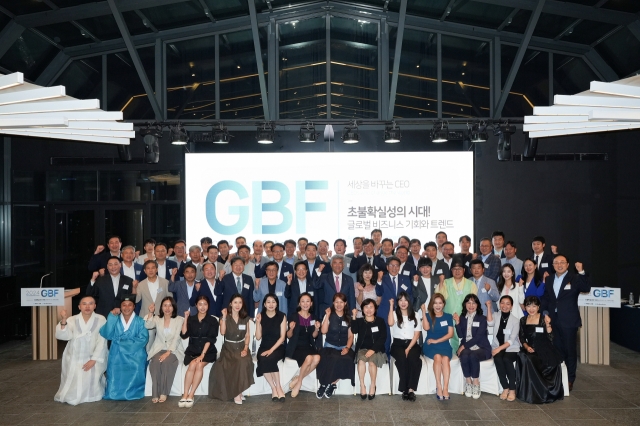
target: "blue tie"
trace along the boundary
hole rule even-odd
[[[396,277],[394,277],[392,278],[395,292],[396,296],[398,292],[396,291],[398,290],[396,281]]]
[[[242,292],[242,286],[239,276],[236,281],[237,285],[238,294],[241,294]]]

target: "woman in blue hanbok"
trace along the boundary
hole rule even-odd
[[[132,400],[144,398],[147,361],[146,345],[148,340],[148,331],[145,327],[144,320],[134,313],[136,295],[126,295],[121,298],[120,314],[116,315],[114,310],[108,315],[107,322],[100,330],[100,335],[111,342],[107,366],[107,385],[103,399],[114,400]]]

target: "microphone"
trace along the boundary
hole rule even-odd
[[[41,277],[40,288],[42,288],[42,286],[44,278],[48,276],[53,274],[53,272],[50,272],[46,274]]]

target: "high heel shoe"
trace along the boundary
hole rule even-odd
[[[375,397],[376,392],[376,388],[377,387],[373,386],[373,394],[369,394],[368,397],[369,400],[373,400]],[[371,392],[371,387],[370,390]]]
[[[361,386],[361,391],[360,396],[362,400],[366,400],[367,398],[366,390],[366,386],[362,385]],[[365,393],[362,392],[362,390],[364,387]]]

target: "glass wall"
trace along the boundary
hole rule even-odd
[[[533,106],[545,106],[549,105],[549,53],[528,49],[525,53],[524,57],[519,68],[502,112],[502,116],[507,117],[515,117],[533,114]],[[517,46],[501,45],[502,64],[501,69],[502,86],[503,88],[517,53]]]
[[[557,54],[553,55],[553,90],[554,94],[561,94],[572,95],[589,89],[591,81],[595,81],[599,79],[588,65],[582,58]]]
[[[123,119],[154,119],[154,113],[141,81],[128,52],[122,52],[107,55],[107,105],[101,107],[104,109],[123,111]],[[155,79],[155,53],[153,47],[138,49],[139,56],[151,85],[153,87]]]
[[[81,99],[102,99],[102,56],[96,56],[71,62],[67,68],[62,72],[59,78],[55,81],[53,85],[63,85],[66,89],[66,95]]]

